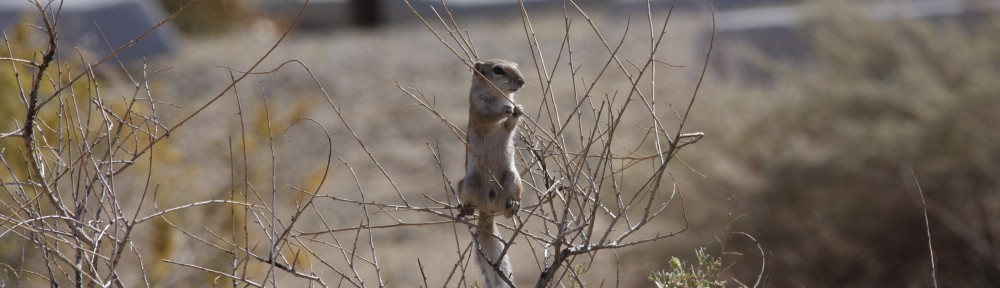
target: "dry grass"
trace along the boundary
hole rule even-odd
[[[992,240],[998,232],[997,146],[1000,136],[990,123],[998,123],[996,88],[996,62],[1000,54],[995,41],[998,31],[996,14],[978,14],[977,18],[925,22],[913,20],[873,21],[852,6],[842,4],[821,18],[811,20],[801,31],[815,48],[812,58],[795,63],[765,62],[760,71],[768,71],[775,80],[770,86],[717,81],[705,106],[732,111],[722,118],[702,121],[708,134],[717,136],[690,151],[706,174],[715,176],[699,185],[702,191],[723,202],[725,193],[736,193],[736,210],[748,214],[736,225],[755,235],[772,255],[769,275],[774,286],[820,285],[833,287],[898,285],[931,286],[931,266],[925,224],[914,178],[918,179],[926,195],[939,281],[943,286],[988,287],[998,285],[997,242]],[[739,266],[737,275],[755,275],[756,266]]]

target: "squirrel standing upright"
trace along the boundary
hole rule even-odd
[[[512,217],[520,208],[522,186],[520,176],[514,164],[514,145],[513,136],[522,115],[522,107],[513,102],[514,93],[526,83],[515,62],[496,59],[475,63],[472,84],[469,96],[469,117],[467,131],[466,175],[458,183],[458,195],[460,202],[458,218],[469,215],[475,210],[479,211],[478,227],[475,234],[477,261],[486,281],[486,287],[508,287],[495,270],[501,271],[508,279],[512,280],[512,271],[509,257],[505,254],[500,257],[504,249],[504,244],[494,224],[494,214],[501,213],[507,218]]]

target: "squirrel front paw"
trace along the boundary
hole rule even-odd
[[[514,106],[505,105],[503,106],[502,107],[502,113],[509,115],[514,115],[516,110]]]
[[[510,114],[514,117],[519,117],[523,115],[523,107],[519,104],[514,107],[512,113]]]

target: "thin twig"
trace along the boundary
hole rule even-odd
[[[917,176],[913,168],[909,167],[912,176],[917,188],[918,194],[921,200],[923,216],[925,221],[925,227],[928,243],[928,249],[930,258],[931,274],[932,279],[934,287],[938,287],[938,283],[936,269],[936,263],[935,256],[932,239],[930,228],[929,218],[927,210],[927,204],[921,187]]]

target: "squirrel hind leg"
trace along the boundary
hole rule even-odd
[[[520,205],[519,201],[511,199],[509,199],[505,204],[504,214],[505,218],[511,218],[516,212],[520,210]]]
[[[481,198],[483,193],[481,191],[485,189],[481,184],[477,177],[471,176],[467,176],[458,182],[458,198],[460,203],[458,207],[459,213],[456,217],[460,218],[474,215],[475,210],[482,208],[483,202]]]
[[[504,182],[503,187],[506,193],[503,205],[503,210],[505,218],[510,218],[520,210],[520,204],[522,188],[523,188],[520,177],[517,172],[513,170],[508,170],[503,177]]]
[[[466,193],[465,185],[466,183],[465,179],[460,179],[457,184],[457,194],[458,198],[461,203],[457,206],[459,213],[455,216],[460,219],[466,216],[471,216],[475,210],[475,206],[470,204],[466,199],[467,198]]]
[[[473,205],[466,203],[461,203],[463,204],[459,204],[458,208],[459,212],[455,217],[460,219],[464,217],[473,215],[476,207]]]

